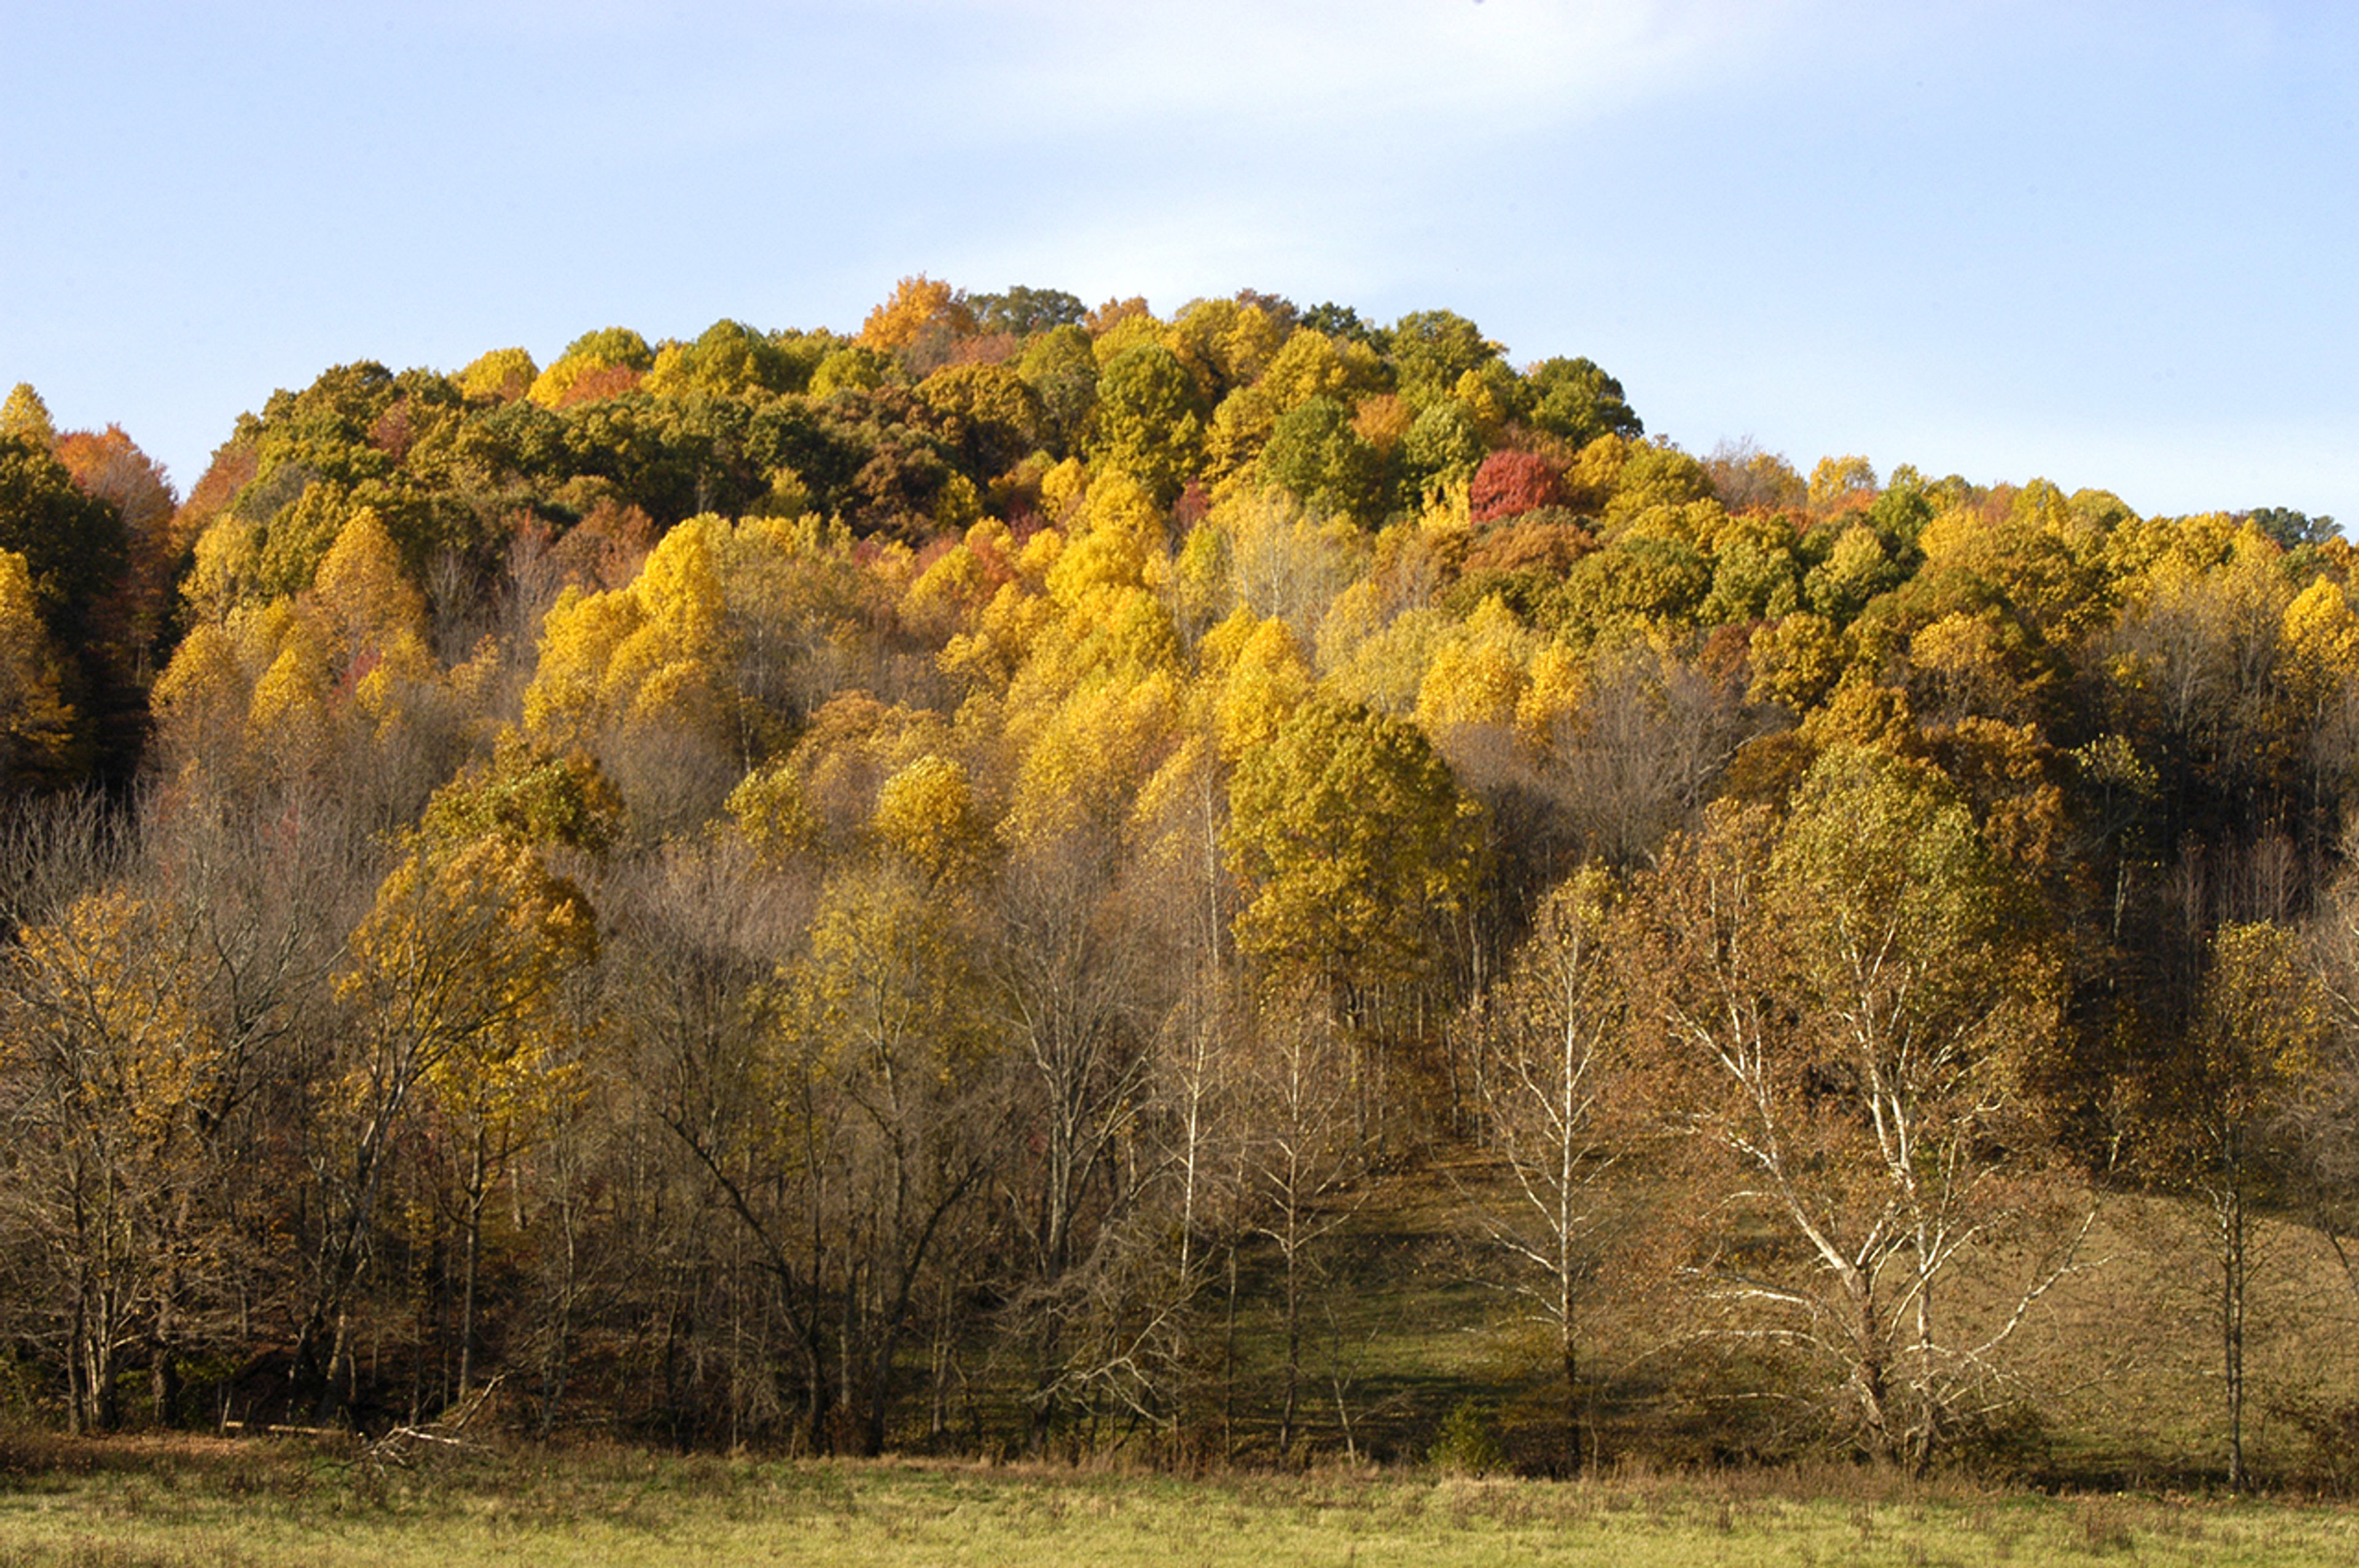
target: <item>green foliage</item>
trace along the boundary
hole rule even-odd
[[[127,546],[120,516],[114,509],[83,492],[47,446],[24,436],[0,436],[0,547],[22,557],[45,622],[60,644],[76,647],[89,636],[97,600],[120,577],[125,567]]]
[[[1559,357],[1543,361],[1527,373],[1531,422],[1536,427],[1562,438],[1577,448],[1607,434],[1632,438],[1644,434],[1643,423],[1626,403],[1621,384],[1586,358],[1566,359]]]
[[[1164,505],[1169,505],[1200,459],[1204,418],[1197,384],[1176,356],[1159,342],[1147,341],[1122,351],[1105,363],[1099,377],[1089,447],[1093,462],[1130,473]]]
[[[1416,417],[1402,441],[1400,454],[1405,483],[1412,492],[1430,494],[1451,483],[1468,481],[1484,457],[1485,448],[1473,414],[1459,400],[1444,397],[1430,403]]]
[[[1412,312],[1394,323],[1386,345],[1397,369],[1401,395],[1419,409],[1451,393],[1462,376],[1498,359],[1502,346],[1484,338],[1473,322],[1447,310]]]
[[[1294,495],[1315,515],[1368,521],[1376,514],[1383,478],[1383,460],[1377,452],[1352,426],[1348,410],[1331,398],[1315,395],[1277,418],[1260,459],[1266,478]]]
[[[1508,1458],[1497,1433],[1492,1413],[1483,1402],[1469,1398],[1454,1406],[1437,1432],[1426,1456],[1429,1464],[1445,1475],[1480,1477],[1506,1473],[1509,1468]]]
[[[1087,315],[1087,308],[1080,298],[1066,291],[1016,285],[1003,292],[971,295],[968,300],[980,331],[1029,337],[1063,326],[1078,326]]]

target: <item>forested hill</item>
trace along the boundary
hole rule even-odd
[[[2093,1183],[2213,1195],[2240,1245],[2247,1198],[2334,1224],[2356,945],[2341,837],[2359,755],[2359,622],[2332,522],[2283,511],[2141,518],[2108,492],[1969,480],[1650,439],[1614,378],[1583,358],[1516,367],[1469,320],[1438,310],[1380,325],[1250,291],[1175,312],[1028,288],[972,296],[907,279],[853,337],[717,324],[690,343],[593,330],[546,367],[507,348],[452,373],[345,364],[243,418],[183,501],[123,431],[58,433],[29,386],[0,410],[0,885],[10,933],[0,987],[0,1351],[28,1401],[80,1426],[257,1413],[418,1415],[502,1376],[521,1420],[861,1448],[946,1432],[959,1400],[975,1442],[1065,1442],[1114,1428],[1186,1447],[1250,1407],[1279,1452],[1301,1438],[1323,1244],[1374,1182],[1454,1152],[1526,1178],[1489,1231],[1561,1332],[1567,1442],[1655,1396],[1591,1381],[1576,1349],[1615,1270],[1703,1346],[1678,1399],[1788,1411],[1776,1437],[1927,1458],[1990,1419],[2012,1308],[2045,1294]],[[1237,1292],[1282,1329],[1241,1372]],[[1639,1206],[1692,1222],[1640,1237]]]

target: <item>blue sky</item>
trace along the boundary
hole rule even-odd
[[[1199,0],[1188,5],[995,0],[764,5],[614,0],[179,5],[0,0],[0,384],[32,381],[63,427],[120,422],[187,486],[241,412],[348,359],[454,369],[485,349],[520,342],[545,362],[580,331],[614,323],[688,337],[717,319],[851,330],[901,276],[922,271],[978,291],[1023,282],[1098,299],[1143,293],[1159,311],[1248,286],[1385,319],[1439,306],[1471,316],[1518,362],[1586,353],[1620,376],[1649,428],[1697,451],[1747,436],[1802,466],[1834,452],[1975,479],[2104,486],[2147,514],[2284,504],[2359,524],[2359,7],[2340,5],[1799,0]]]

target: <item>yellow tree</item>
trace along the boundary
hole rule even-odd
[[[158,1342],[179,1273],[195,1267],[204,1243],[192,1213],[207,1113],[219,1110],[215,1080],[228,1058],[196,995],[202,957],[164,909],[125,892],[110,890],[79,898],[54,921],[23,930],[0,961],[0,1124],[8,1130],[5,1207],[37,1235],[57,1290],[43,1307],[55,1320],[66,1366],[68,1425],[77,1433],[113,1428],[121,1420],[120,1374],[134,1351]]]
[[[1266,748],[1244,757],[1232,776],[1226,848],[1247,902],[1235,921],[1234,941],[1276,994],[1307,998],[1318,1011],[1303,1026],[1332,1028],[1351,1053],[1351,1084],[1358,1130],[1370,1148],[1381,1144],[1385,1055],[1368,1049],[1396,1018],[1410,1025],[1425,1012],[1415,1003],[1436,976],[1450,920],[1461,911],[1479,877],[1484,813],[1460,791],[1445,764],[1413,726],[1352,704],[1318,697],[1294,710]]]
[[[964,959],[962,909],[888,861],[845,868],[823,890],[807,951],[779,969],[777,1025],[756,1072],[769,1109],[749,1162],[734,1169],[725,1154],[699,1152],[771,1263],[809,1356],[807,1397],[813,1439],[871,1454],[881,1448],[905,1339],[948,1223],[985,1176],[989,1135],[976,1094],[988,1071],[988,1039],[977,1028],[973,973]],[[785,1188],[796,1207],[773,1213],[751,1181]]]
[[[745,771],[745,746],[732,680],[732,642],[723,564],[734,552],[767,553],[765,543],[792,534],[793,524],[747,524],[757,539],[749,549],[732,526],[717,518],[699,518],[676,526],[648,557],[638,576],[622,589],[587,594],[567,589],[543,620],[538,666],[524,698],[524,730],[536,743],[558,751],[584,747],[596,754],[635,811],[658,828],[701,817]]]
[[[975,331],[975,319],[962,294],[947,283],[921,275],[901,278],[890,298],[869,312],[857,341],[863,347],[908,358],[915,356],[928,361],[927,368],[947,357],[949,341]]]
[[[25,784],[63,778],[68,773],[75,715],[63,697],[60,664],[44,625],[24,556],[0,549],[0,798],[14,794]]]
[[[554,1040],[556,1003],[566,979],[595,957],[597,929],[588,901],[574,884],[550,871],[535,847],[495,834],[451,842],[419,837],[379,886],[375,904],[353,933],[335,993],[351,1022],[341,1074],[323,1087],[322,1146],[313,1163],[324,1216],[295,1354],[298,1382],[328,1406],[339,1369],[353,1376],[342,1311],[346,1292],[364,1261],[369,1223],[396,1138],[422,1090],[449,1096],[472,1122],[475,1152],[471,1212],[479,1220],[486,1142],[501,1117],[526,1111]]]

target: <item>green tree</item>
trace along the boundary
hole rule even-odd
[[[1584,357],[1568,360],[1559,357],[1541,362],[1526,374],[1531,425],[1580,448],[1606,434],[1634,439],[1645,433],[1641,419],[1628,406],[1620,382]]]
[[[1128,472],[1149,490],[1158,504],[1168,506],[1200,464],[1204,423],[1196,383],[1177,357],[1159,342],[1146,341],[1121,351],[1105,363],[1099,377],[1091,445],[1092,462]]]
[[[1352,427],[1349,410],[1330,397],[1313,396],[1277,417],[1261,457],[1262,470],[1268,479],[1298,498],[1316,517],[1336,516],[1364,523],[1375,520],[1383,477],[1383,461],[1376,450]]]
[[[1391,328],[1388,341],[1389,354],[1396,367],[1401,395],[1420,409],[1450,395],[1463,375],[1500,358],[1502,346],[1484,338],[1474,323],[1448,310],[1429,310],[1407,314]]]

